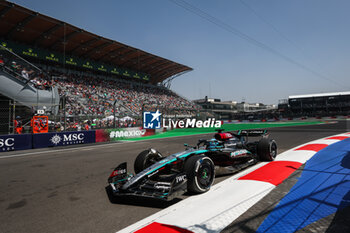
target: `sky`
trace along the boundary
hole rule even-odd
[[[346,0],[147,0],[106,0],[102,1],[90,0],[54,0],[11,0],[15,3],[41,13],[61,20],[91,32],[193,68],[193,71],[180,75],[172,81],[171,89],[190,100],[200,99],[206,96],[223,100],[244,101],[254,103],[277,104],[280,99],[286,99],[291,95],[346,91],[350,91],[350,1]]]

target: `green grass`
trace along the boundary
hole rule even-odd
[[[232,131],[248,129],[256,129],[280,127],[294,126],[303,125],[311,125],[325,123],[321,121],[310,121],[308,122],[276,122],[254,123],[244,123],[228,124],[224,124],[221,128],[227,131]],[[178,128],[173,130],[158,134],[150,136],[137,138],[123,139],[129,141],[135,141],[152,139],[167,138],[169,137],[184,136],[201,134],[212,133],[216,132],[215,130],[219,128],[181,128],[183,129]]]

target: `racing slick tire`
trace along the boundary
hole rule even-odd
[[[271,140],[267,138],[262,138],[259,142],[257,146],[257,154],[260,160],[263,161],[272,161],[276,158],[277,154],[277,145],[275,141],[276,140]]]
[[[154,149],[149,149],[141,152],[136,158],[134,164],[134,170],[136,174],[142,171],[148,167],[159,161],[164,158],[161,153],[160,153]]]
[[[215,167],[213,162],[209,157],[205,156],[195,156],[191,157],[185,162],[184,169],[186,173],[187,179],[187,188],[188,192],[193,193],[202,193],[207,192],[210,188],[214,181],[215,173]]]

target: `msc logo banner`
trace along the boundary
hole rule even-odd
[[[96,138],[95,131],[71,131],[73,132],[62,133],[60,132],[56,133],[52,133],[34,134],[33,137],[33,148],[42,148],[56,146],[64,146],[68,145],[79,144],[94,143]]]
[[[61,134],[61,136],[57,134],[53,135],[50,140],[51,143],[55,146],[63,144],[64,145],[79,144],[83,144],[84,142],[84,133],[72,133],[68,134]],[[63,135],[63,139],[62,141],[62,137]]]
[[[157,129],[161,128],[161,114],[158,109],[156,112],[144,112],[143,115],[143,128],[146,129]]]
[[[6,139],[0,138],[0,150],[5,151],[14,150],[15,139],[13,138],[8,138]]]
[[[16,150],[31,149],[32,147],[32,135],[30,134],[22,134],[18,135],[4,135],[0,136],[0,152],[2,152]]]

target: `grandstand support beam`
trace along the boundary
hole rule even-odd
[[[113,104],[113,127],[116,128],[116,106],[117,100],[115,100]]]
[[[168,80],[163,81],[162,85],[166,87],[168,89],[172,88],[171,87],[172,80],[176,77],[171,77],[167,79]]]
[[[89,57],[87,56],[92,55],[92,53],[98,51],[100,49],[102,49],[114,43],[112,42],[107,41],[107,42],[104,43],[90,50],[85,53],[84,53],[79,56],[85,57]]]
[[[33,40],[35,41],[31,42],[37,45],[43,40],[48,38],[53,33],[63,26],[65,24],[61,23],[63,24],[57,24],[43,33],[35,39]]]
[[[62,100],[62,104],[64,115],[64,130],[66,130],[66,121],[67,123],[66,116],[67,118],[66,113],[66,95],[63,95]]]
[[[174,75],[165,80],[164,80],[162,84],[167,88],[170,89],[171,87],[172,82],[175,78],[188,72],[189,72],[188,70],[186,71],[184,71],[180,73]]]
[[[4,17],[8,11],[9,12],[14,6],[14,4],[10,3],[11,4],[7,4],[7,5],[4,9],[0,11],[0,18]]]
[[[67,41],[76,35],[82,32],[82,30],[76,30],[72,32],[66,36],[64,35],[59,39],[54,42],[50,47],[50,49],[53,49],[58,45],[65,42],[66,41]]]
[[[155,77],[156,77],[153,81],[152,79],[152,83],[157,83],[161,80],[166,77],[170,77],[178,73],[181,73],[181,75],[183,71],[192,71],[192,68],[191,70],[183,69],[179,71],[176,66],[175,68],[174,66],[174,68],[165,70],[166,71],[157,73]]]
[[[37,13],[35,13],[31,15],[25,18],[25,19],[18,23],[7,33],[7,37],[10,38],[12,38],[14,32],[18,31],[22,30],[25,26],[26,25],[39,14]]]

